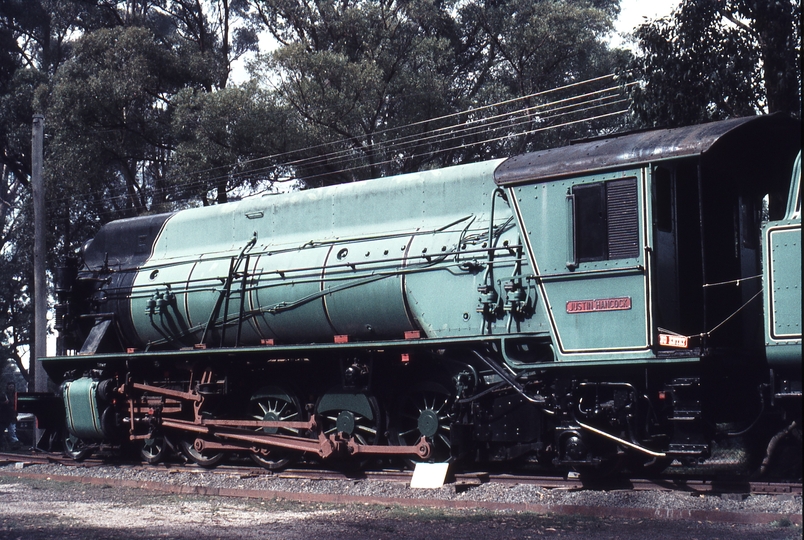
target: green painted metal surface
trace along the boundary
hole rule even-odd
[[[768,231],[768,241],[770,253],[770,279],[771,311],[770,337],[775,340],[797,338],[801,336],[801,251],[801,230],[800,225],[791,224],[788,228],[781,224]]]
[[[763,258],[765,310],[765,335],[766,353],[771,367],[801,370],[802,353],[801,254],[802,249],[801,236],[800,195],[801,155],[800,153],[794,167],[785,220],[768,222],[763,226],[762,235],[764,244]]]
[[[256,344],[269,339],[279,343],[331,342],[337,334],[358,340],[402,338],[407,331],[420,330],[423,336],[434,338],[508,332],[548,333],[544,319],[516,308],[539,303],[534,287],[529,290],[523,276],[530,274],[510,208],[496,191],[492,176],[498,160],[288,194],[260,197],[226,205],[182,211],[171,217],[157,240],[153,255],[136,276],[131,302],[132,318],[143,343],[161,344],[172,340],[185,346],[204,340],[215,345]],[[481,285],[494,290],[497,300],[485,315],[477,294]],[[170,300],[155,307],[149,301],[169,291]],[[514,279],[520,290],[514,294],[504,287]],[[245,324],[237,328],[240,315]]]
[[[63,391],[63,397],[66,414],[66,422],[68,430],[72,435],[81,439],[100,439],[105,438],[101,422],[101,411],[99,410],[97,398],[98,381],[87,378],[82,378],[64,384]]]
[[[581,360],[600,360],[611,357],[638,359],[649,355],[649,312],[648,278],[644,256],[646,241],[645,226],[644,179],[640,169],[587,176],[560,181],[512,187],[510,193],[516,200],[520,225],[525,232],[532,257],[536,282],[546,302],[559,361]],[[617,181],[622,179],[635,179],[637,192],[636,207],[628,209],[638,224],[639,243],[633,257],[577,262],[577,232],[573,228],[573,200],[569,195],[579,186]]]
[[[352,392],[342,389],[338,389],[328,392],[322,396],[316,407],[316,411],[321,414],[334,412],[349,411],[360,415],[370,420],[374,420],[374,413],[370,402],[366,394],[359,392]]]

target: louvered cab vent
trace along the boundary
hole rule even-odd
[[[639,224],[637,202],[637,185],[635,177],[621,180],[610,181],[606,183],[608,246],[608,259],[636,258],[639,256]]]
[[[639,257],[639,221],[636,177],[573,186],[574,209],[575,253],[578,263]]]

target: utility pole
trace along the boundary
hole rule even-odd
[[[48,390],[47,375],[43,369],[40,358],[47,356],[47,290],[45,270],[46,262],[46,229],[43,169],[43,145],[44,117],[40,113],[33,116],[32,151],[32,185],[34,209],[34,232],[35,236],[34,251],[34,340],[30,352],[29,368],[33,376],[35,392],[44,392]]]

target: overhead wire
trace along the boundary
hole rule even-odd
[[[510,124],[511,119],[532,114],[542,109],[553,108],[551,112],[570,107],[578,107],[602,99],[599,94],[620,90],[620,87],[611,87],[546,103],[538,104],[461,124],[457,124],[437,128],[428,132],[410,134],[386,141],[376,142],[362,148],[351,147],[316,155],[283,162],[276,165],[272,164],[264,167],[241,172],[227,172],[223,175],[205,178],[196,182],[183,182],[179,187],[186,189],[206,186],[218,180],[245,175],[255,175],[283,167],[290,168],[294,167],[324,165],[335,166],[342,163],[356,160],[365,157],[353,155],[356,151],[368,152],[374,147],[379,147],[386,151],[405,149],[406,141],[416,141],[415,146],[422,146],[421,142],[437,140],[444,133],[449,132],[448,140],[452,140],[464,133],[480,130],[487,130],[492,126],[508,123],[507,128],[515,127],[523,123]],[[374,134],[392,131],[401,131],[414,124],[383,130]],[[331,174],[350,172],[351,168],[332,170]],[[196,175],[205,172],[210,172],[217,169],[211,168],[191,173]],[[447,116],[452,117],[473,112],[479,108]],[[593,98],[579,103],[569,103],[576,100],[594,96]],[[327,144],[327,146],[343,144],[344,140]],[[569,104],[563,107],[553,107],[561,102]],[[240,165],[259,160],[243,160]],[[293,152],[302,153],[313,147]],[[495,119],[500,119],[495,122],[488,122]],[[491,105],[482,108],[488,109]]]
[[[393,150],[395,145],[404,140],[414,138],[420,140],[426,139],[430,140],[437,137],[437,133],[449,130],[454,134],[459,133],[463,130],[477,130],[488,124],[488,120],[492,120],[496,118],[511,118],[518,114],[525,115],[562,103],[569,102],[586,97],[599,95],[604,92],[620,90],[620,87],[610,87],[599,90],[550,102],[537,104],[520,109],[472,121],[467,124],[458,124],[431,130],[432,135],[424,137],[418,133],[369,145],[369,147],[381,145],[388,150]],[[205,186],[214,181],[240,175],[253,175],[280,167],[291,167],[301,165],[315,165],[323,163],[331,163],[331,158],[350,154],[359,149],[353,147],[306,158],[288,161],[280,164],[242,172],[234,172],[228,171],[224,174],[217,177],[209,177],[197,182],[186,182],[177,187],[188,189]],[[615,76],[610,75],[576,83],[555,89],[540,92],[529,95],[454,113],[440,117],[375,132],[373,136],[392,131],[401,131],[413,126],[436,121],[440,119],[458,117],[466,114],[470,114],[541,95],[545,95],[560,90],[594,82]],[[343,141],[326,143],[286,153],[284,155],[309,151],[311,149],[343,143]],[[278,156],[279,154],[242,161],[237,165],[242,165]],[[196,175],[213,171],[219,168],[210,168],[197,171],[189,174]],[[366,146],[358,150],[367,150]],[[129,195],[121,195],[122,199]]]
[[[517,111],[507,115],[497,115],[501,119],[491,123],[480,122],[441,134],[405,136],[393,141],[375,143],[380,152],[413,151],[412,156],[416,156],[415,150],[429,145],[433,142],[444,143],[482,132],[497,132],[504,129],[510,130],[534,122],[545,122],[571,113],[575,114],[615,105],[626,103],[627,99],[614,95],[556,108],[548,111],[537,118],[520,115],[523,111]],[[291,167],[300,165],[311,166],[320,165],[341,166],[335,171],[328,174],[349,173],[372,165],[349,166],[352,162],[365,160],[365,155],[355,155],[356,150],[348,149],[328,154],[337,159],[305,158],[283,163],[282,166]],[[253,170],[245,174],[257,174],[274,169],[275,165]],[[481,141],[466,143],[464,147],[476,144],[487,144],[488,138]],[[215,180],[230,177],[226,176],[208,178],[204,185]],[[566,111],[560,114],[551,114],[562,110]],[[393,162],[389,161],[373,165],[377,165]],[[555,127],[562,127],[569,124],[562,124]],[[528,131],[525,135],[535,131]],[[433,154],[432,150],[427,152]]]
[[[555,105],[593,96],[598,96],[603,93],[620,90],[620,87],[610,87],[577,96],[562,99],[551,102],[529,106],[524,108],[483,118],[465,123],[451,125],[438,128],[422,133],[414,133],[384,142],[373,143],[373,145],[382,146],[399,145],[405,141],[410,140],[422,141],[437,138],[441,132],[450,131],[452,135],[457,127],[465,131],[481,129],[485,126],[498,124],[518,115],[526,116]],[[327,157],[339,155],[347,151],[342,150],[286,162],[285,165],[307,165],[311,163],[315,164],[316,160]],[[387,132],[391,130],[403,130],[413,124],[396,128],[391,128],[377,133]],[[474,111],[464,111],[459,114],[467,114]],[[564,107],[578,106],[580,104],[571,104]],[[555,107],[550,112],[560,109],[562,107]],[[599,96],[594,99],[603,99]],[[488,122],[493,120],[497,122]],[[625,86],[630,86],[632,83]]]
[[[582,113],[603,107],[617,105],[627,102],[622,93],[623,88],[634,83],[627,83],[622,86],[612,86],[546,102],[529,105],[516,109],[436,128],[425,132],[400,135],[385,141],[372,142],[362,147],[353,146],[360,141],[351,141],[351,146],[316,155],[278,163],[244,171],[230,171],[233,165],[242,167],[252,163],[344,144],[349,141],[338,141],[319,144],[302,149],[245,160],[229,166],[201,169],[187,175],[196,176],[218,170],[228,170],[225,174],[170,186],[171,190],[189,190],[208,186],[216,181],[247,176],[256,176],[274,173],[284,168],[289,171],[300,166],[312,167],[325,165],[333,169],[325,173],[305,175],[303,179],[314,179],[329,175],[349,173],[371,166],[379,166],[394,163],[398,159],[389,159],[353,166],[354,162],[364,160],[368,152],[384,153],[416,150],[427,146],[449,143],[461,138],[483,134],[496,133],[503,129],[512,130],[534,122],[545,122],[563,116]],[[460,118],[557,92],[617,77],[615,73],[543,91],[400,126],[384,129],[370,135],[375,138],[382,134],[393,132],[402,133],[409,128],[436,123],[441,120]],[[445,148],[429,148],[427,154],[433,155],[530,135],[535,133],[622,114],[624,110],[613,113],[600,115],[524,130],[517,133],[485,138]],[[130,193],[105,198],[110,202],[124,202],[130,198]],[[270,183],[302,179],[294,175],[287,175],[283,178],[270,179]],[[413,152],[410,157],[418,156]]]
[[[490,126],[502,123],[519,115],[525,116],[558,104],[582,98],[600,94],[602,92],[620,90],[619,86],[605,89],[572,97],[526,107],[512,111],[478,119],[467,123],[455,124],[438,128],[422,133],[415,133],[386,141],[374,142],[367,147],[359,148],[351,147],[313,156],[285,162],[281,165],[290,167],[305,165],[333,164],[332,158],[348,155],[351,160],[355,151],[367,151],[372,147],[383,147],[387,152],[403,148],[404,141],[413,140],[417,142],[437,139],[441,133],[450,132],[452,140],[457,135],[475,130],[483,130]],[[440,118],[454,117],[475,112],[482,109],[489,109],[495,105],[489,105],[476,109],[471,109],[445,116]],[[373,137],[389,131],[401,131],[411,126],[423,123],[421,122],[395,128],[391,128],[374,133]],[[270,167],[252,170],[248,173],[260,172],[274,168]],[[496,122],[489,122],[496,119],[501,119]],[[215,180],[222,177],[214,177]],[[329,143],[333,145],[339,143]]]
[[[494,137],[488,137],[470,142],[462,142],[458,145],[428,149],[428,154],[432,156],[473,146],[488,144],[506,139],[510,140],[540,132],[626,113],[627,109],[612,113],[582,118],[522,131],[518,133],[509,133]],[[336,174],[344,174],[368,168],[372,166],[376,167],[394,163],[397,159],[385,159],[368,163],[363,162],[364,156],[352,156],[342,158],[336,163],[330,162],[330,166],[338,166],[337,170],[330,170],[324,173],[312,174],[306,174],[303,179],[312,180]],[[584,112],[599,108],[625,103],[628,100],[620,99],[608,103],[592,105],[572,112]],[[437,142],[442,145],[465,137],[466,134],[457,133],[447,137],[443,137]],[[525,119],[503,127],[508,130],[532,123],[532,119]],[[426,140],[412,143],[411,151],[429,144]],[[499,126],[494,128],[485,128],[481,133],[498,133],[504,128]],[[276,167],[269,167],[264,170],[248,171],[252,175],[265,174]],[[261,190],[255,190],[252,195],[258,194],[268,190],[279,180],[273,180],[268,187]],[[206,186],[215,180],[210,179],[195,183],[198,187]],[[566,116],[559,114],[541,117],[545,121]],[[128,199],[129,195],[119,195],[106,200],[116,199],[120,202]],[[290,181],[300,179],[303,177],[290,175],[280,181]],[[179,187],[185,189],[192,189],[193,184],[187,183]],[[106,214],[111,215],[116,211],[110,211],[99,214],[101,217]],[[220,178],[230,178],[230,174]]]
[[[596,116],[594,117],[586,118],[565,122],[561,124],[543,127],[524,131],[512,136],[506,135],[490,138],[472,144],[486,144],[536,133],[552,129],[600,119],[622,115],[628,113],[628,108]],[[433,153],[443,153],[459,149],[466,145],[458,145],[456,146],[434,150]],[[309,175],[305,175],[303,179],[307,180],[322,177],[329,176],[333,173],[328,172],[324,173]],[[386,160],[372,164],[375,166],[393,163],[395,160]],[[352,168],[354,170],[368,167],[369,165]]]
[[[620,95],[612,95],[600,97],[599,94],[618,89],[617,87],[613,87],[545,104],[540,104],[509,112],[496,115],[467,123],[438,128],[422,134],[416,133],[397,138],[390,141],[382,141],[372,144],[386,151],[390,151],[410,148],[409,142],[414,142],[413,147],[421,146],[420,142],[436,140],[442,137],[451,140],[473,131],[488,130],[496,126],[502,126],[508,128],[516,127],[524,123],[550,118],[542,113],[537,119],[530,116],[554,104],[573,101],[583,97],[596,96],[595,98],[579,103],[570,103],[564,106],[551,108],[546,112],[553,113],[560,110],[576,108],[586,104],[618,97]],[[318,164],[322,158],[332,156],[351,155],[356,149],[348,149],[330,153],[323,156],[313,156],[283,163],[289,166]],[[526,121],[512,123],[510,121],[519,117],[524,117]],[[580,112],[598,107],[598,105],[570,112]],[[626,101],[622,99],[618,101]]]
[[[590,118],[583,118],[573,122],[566,122],[556,125],[543,126],[537,129],[526,130],[521,132],[500,137],[488,138],[441,149],[430,149],[427,153],[431,155],[442,153],[477,145],[489,144],[500,140],[516,138],[555,128],[568,126],[577,123],[607,117],[603,115]],[[332,174],[347,173],[375,166],[393,163],[397,160],[391,159],[377,162],[365,163],[352,166],[351,163],[364,161],[364,156],[352,156],[339,161],[341,167],[335,172],[329,172],[318,174],[306,174],[302,177],[293,177],[292,180],[304,180],[318,178]],[[535,120],[531,118],[525,118],[512,123],[508,123],[494,127],[484,126],[479,126],[485,134],[494,133],[504,130],[510,130],[525,125],[532,124]],[[416,150],[429,145],[428,138],[424,137],[418,140],[414,140],[405,145],[395,146],[392,150],[398,151],[403,150]],[[590,106],[573,112],[585,112],[600,108],[626,103],[628,99],[619,99],[613,101]],[[468,133],[456,133],[441,137],[436,142],[443,144],[465,138]],[[564,116],[568,113],[540,116],[539,121],[547,121]]]
[[[619,75],[614,73],[604,75],[571,83],[550,89],[532,93],[527,95],[509,99],[440,116],[414,122],[404,125],[387,128],[373,132],[374,136],[437,122],[471,113],[476,113],[490,109],[500,107],[514,103],[529,100],[546,95],[609,79],[617,79]],[[308,152],[331,146],[343,141],[321,143],[301,149],[283,152],[242,161],[242,163],[271,159],[276,159],[299,152]],[[196,171],[196,173],[209,172],[220,167]],[[538,106],[549,106],[549,102]],[[629,86],[636,83],[629,83],[625,86]]]

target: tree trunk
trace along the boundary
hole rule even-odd
[[[801,113],[801,105],[795,68],[799,63],[796,55],[793,5],[789,2],[772,2],[762,1],[753,3],[752,7],[763,63],[768,113],[784,112],[800,117]]]

